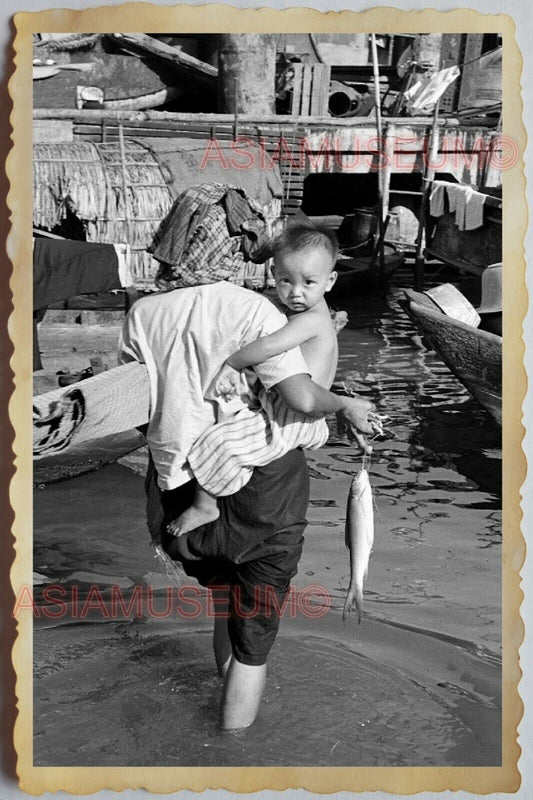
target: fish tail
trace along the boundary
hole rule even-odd
[[[357,612],[358,622],[359,623],[361,622],[361,618],[363,611],[363,597],[362,588],[358,587],[355,590],[355,603]]]
[[[347,617],[350,613],[355,603],[357,618],[358,623],[360,623],[363,610],[363,597],[362,588],[356,586],[354,587],[350,586],[346,596],[342,614],[343,621],[345,621]]]
[[[346,596],[343,609],[342,614],[343,621],[345,621],[351,610],[353,602],[353,594],[349,591]]]

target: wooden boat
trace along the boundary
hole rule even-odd
[[[406,300],[402,304],[421,331],[426,341],[474,397],[489,413],[501,427],[502,421],[502,337],[461,322],[443,313],[427,295],[406,288],[405,292]]]
[[[330,294],[338,298],[348,299],[351,292],[356,291],[366,291],[376,288],[379,283],[379,254],[374,263],[371,255],[340,257],[337,261],[335,268],[338,274],[337,280]],[[385,252],[383,278],[387,278],[393,271],[403,263],[405,257],[403,253],[397,252],[393,247],[385,246]]]

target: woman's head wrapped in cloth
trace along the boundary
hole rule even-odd
[[[221,184],[213,183],[190,187],[178,197],[156,233],[149,250],[160,265],[155,281],[158,288],[167,291],[174,289],[226,280],[237,275],[248,261],[260,263],[266,260],[271,254],[267,223],[260,205],[242,189]]]

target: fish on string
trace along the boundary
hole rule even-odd
[[[374,541],[374,519],[372,493],[368,471],[365,465],[366,456],[363,456],[362,466],[351,482],[348,498],[346,516],[345,543],[350,552],[350,582],[345,600],[343,611],[344,621],[355,605],[359,623],[363,609],[363,584],[367,577],[369,561]]]
[[[352,480],[349,491],[347,504],[345,534],[345,543],[350,552],[350,582],[343,609],[343,619],[345,620],[355,604],[358,619],[360,623],[363,606],[363,584],[367,577],[369,561],[374,541],[374,520],[372,490],[366,464],[370,462],[372,448],[367,445],[363,455],[361,468]],[[387,434],[383,424],[390,418],[386,415],[369,412],[367,418],[374,431],[374,439],[381,438]]]

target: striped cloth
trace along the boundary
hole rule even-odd
[[[212,495],[223,496],[235,494],[250,480],[254,467],[264,466],[297,448],[308,449],[317,449],[327,442],[329,433],[325,419],[308,417],[290,410],[276,393],[262,390],[259,396],[261,407],[244,408],[233,418],[208,428],[195,442],[188,456],[188,462],[199,484]]]

